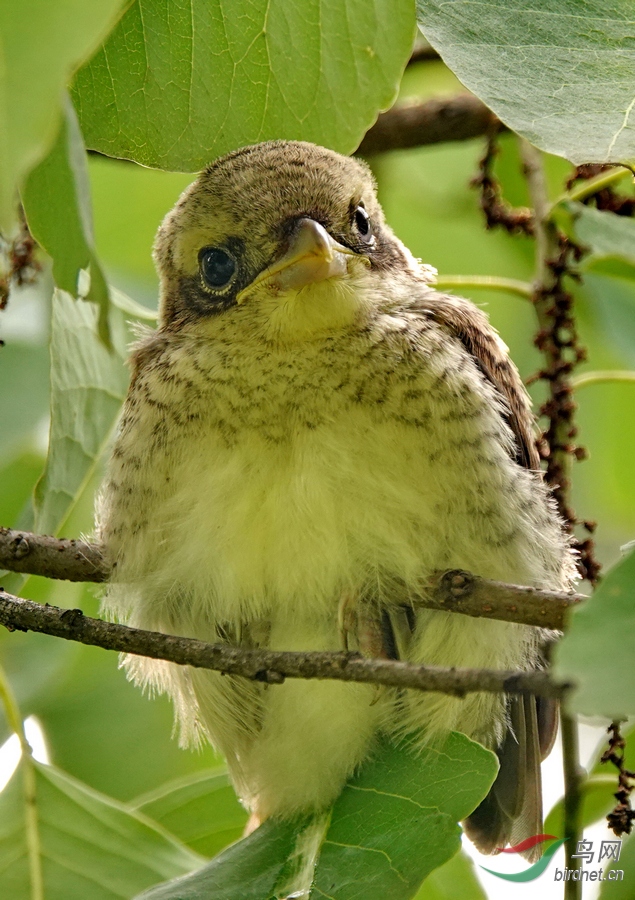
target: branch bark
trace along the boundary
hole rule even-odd
[[[10,630],[35,631],[99,647],[212,670],[273,684],[283,683],[286,678],[323,679],[346,681],[445,693],[461,697],[470,692],[501,692],[517,694],[538,694],[551,697],[561,697],[570,685],[555,682],[543,671],[518,672],[466,669],[445,669],[382,659],[368,659],[352,653],[330,652],[289,652],[248,649],[223,645],[213,645],[194,639],[146,631],[88,617],[79,609],[62,609],[25,600],[0,590],[0,623]]]
[[[568,611],[586,598],[581,594],[543,591],[533,588],[486,580],[467,572],[452,570],[434,574],[424,587],[420,596],[409,600],[412,606],[518,623],[559,630],[565,627]],[[84,541],[60,539],[0,527],[0,569],[77,582],[106,582],[110,574],[108,565],[97,545]]]
[[[109,568],[98,546],[81,540],[58,539],[54,537],[9,529],[0,527],[0,568],[15,572],[77,582],[105,582],[109,576]]]
[[[498,123],[499,130],[505,130],[493,112],[477,98],[470,94],[462,94],[451,98],[430,100],[426,102],[398,105],[380,115],[375,123],[366,134],[356,152],[357,155],[366,156],[389,151],[450,141],[466,140],[486,134]]]

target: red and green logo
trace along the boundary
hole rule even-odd
[[[497,872],[481,866],[483,870],[495,876],[512,882],[526,882],[534,880],[544,872],[559,847],[565,842],[566,838],[560,839],[553,835],[547,834],[540,834],[528,838],[513,847],[505,848],[500,848],[500,852],[507,853],[519,853],[532,848],[544,842],[551,840],[555,841],[545,851],[540,859],[523,872],[509,874]]]

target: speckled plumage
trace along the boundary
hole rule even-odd
[[[343,596],[391,614],[395,647],[404,658],[438,665],[513,668],[535,665],[538,637],[534,628],[428,611],[402,616],[409,598],[432,571],[459,567],[487,577],[547,588],[570,587],[572,566],[567,543],[537,468],[527,397],[505,349],[483,314],[468,301],[435,293],[426,272],[385,225],[368,171],[361,164],[308,144],[279,142],[239,151],[212,165],[183,196],[158,233],[156,259],[163,286],[159,331],[143,336],[133,356],[133,377],[99,505],[98,533],[116,569],[106,602],[108,609],[135,626],[219,641],[292,650],[339,649],[338,612]],[[370,750],[379,730],[427,742],[454,727],[496,748],[510,724],[503,697],[473,694],[462,700],[435,694],[399,696],[363,685],[292,681],[275,688],[132,656],[125,663],[132,678],[171,694],[185,742],[207,737],[225,754],[240,797],[261,818],[327,805]],[[351,253],[345,275],[284,291],[265,281],[248,291],[255,278],[292,246],[299,218],[314,220]],[[198,253],[205,246],[224,246],[239,263],[233,284],[225,291],[212,291],[200,276]],[[352,216],[361,201],[373,221],[374,247],[363,246]]]

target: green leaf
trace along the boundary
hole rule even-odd
[[[34,764],[36,779],[36,811],[40,845],[40,855],[46,900],[121,900],[132,896],[159,878],[175,877],[200,865],[202,859],[145,817],[131,811],[122,804],[96,792],[54,767]],[[9,784],[0,795],[0,896],[14,900],[29,900],[33,896],[29,884],[29,865],[22,780],[22,763]]]
[[[27,446],[31,440],[34,428],[44,419],[48,412],[49,397],[48,378],[48,354],[45,347],[31,344],[16,343],[9,343],[0,349],[0,382],[2,386],[0,393],[0,464],[7,464],[16,452]],[[6,519],[2,524],[8,524]]]
[[[582,803],[580,817],[580,826],[585,829],[601,819],[609,813],[616,803],[614,795],[617,789],[617,772],[614,777],[606,774],[593,776],[585,779],[581,787]],[[550,811],[544,823],[543,831],[549,834],[560,835],[564,834],[564,801],[561,797]]]
[[[624,161],[635,155],[635,57],[632,34],[635,17],[630,0],[615,0],[608,4],[600,0],[572,3],[568,0],[444,0],[417,0],[418,21],[425,35],[465,86],[481,98],[508,126],[545,151],[565,157],[574,163]]]
[[[305,139],[348,153],[355,149],[380,110],[394,102],[402,72],[412,47],[415,28],[413,0],[337,0],[328,4],[319,0],[291,3],[286,0],[236,0],[229,6],[220,0],[136,0],[95,57],[77,74],[73,95],[87,145],[112,156],[125,157],[150,166],[181,171],[197,171],[217,156],[242,145],[269,139]]]
[[[127,338],[123,313],[115,307],[110,312],[110,325],[115,350],[109,351],[98,336],[97,309],[93,304],[75,300],[67,293],[58,290],[54,293],[51,332],[51,421],[48,456],[45,472],[37,487],[35,501],[36,514],[35,529],[41,533],[58,533],[103,452],[116,420],[127,388],[128,373],[124,364]]]
[[[631,660],[635,651],[635,551],[631,553],[608,572],[590,599],[572,613],[568,631],[556,648],[554,673],[556,678],[574,682],[575,686],[568,698],[568,705],[571,711],[584,715],[601,715],[613,720],[635,714],[635,667],[629,664],[621,664],[621,660]]]
[[[464,852],[460,851],[451,858],[448,862],[436,869],[427,877],[414,900],[487,900],[487,896],[476,875],[474,864],[468,855]]]
[[[61,128],[56,141],[46,158],[30,172],[22,192],[23,203],[30,230],[37,241],[53,259],[53,276],[57,287],[77,297],[80,270],[90,268],[90,287],[85,299],[96,303],[100,311],[100,335],[109,343],[108,324],[108,289],[93,248],[92,218],[87,164],[83,141],[72,104],[67,99]]]
[[[336,897],[340,900],[409,900],[427,875],[454,855],[460,846],[460,829],[456,823],[470,813],[485,795],[498,771],[494,754],[460,734],[452,733],[443,745],[414,754],[386,743],[347,785],[327,816],[295,821],[268,821],[245,840],[233,845],[198,872],[144,893],[143,900],[267,900],[273,895],[285,896],[312,885],[309,898]]]
[[[9,230],[14,222],[18,191],[25,176],[45,155],[53,143],[59,128],[63,92],[75,68],[89,56],[112,27],[122,7],[122,0],[36,0],[26,3],[13,1],[0,4],[0,152],[0,230]]]
[[[607,263],[602,261],[585,272],[580,299],[587,309],[587,313],[598,333],[605,337],[605,344],[609,349],[612,357],[623,360],[627,367],[635,367],[635,269],[630,277],[622,277],[609,273],[605,267]],[[606,472],[607,477],[618,473]],[[619,479],[623,478],[623,473],[619,471]]]
[[[133,807],[156,821],[194,850],[206,856],[214,856],[229,844],[239,839],[243,833],[247,820],[247,813],[240,804],[224,770],[214,770],[201,772],[169,783],[161,788],[134,801]]]
[[[192,874],[150,889],[139,896],[136,900],[270,900],[278,880],[284,868],[287,858],[293,854],[296,844],[296,832],[301,829],[300,823],[269,820],[248,837],[228,848],[205,867]]]
[[[21,513],[28,502],[34,486],[42,471],[43,459],[41,455],[32,450],[26,450],[5,460],[0,468],[0,483],[2,487],[0,494],[0,523],[6,527],[15,527]]]
[[[582,265],[585,269],[602,259],[616,259],[624,261],[631,267],[635,267],[635,221],[629,217],[617,215],[611,212],[599,210],[577,202],[569,202],[565,205],[573,218],[573,228],[576,241],[591,251],[583,257]]]

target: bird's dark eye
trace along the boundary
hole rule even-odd
[[[358,206],[354,214],[354,220],[359,235],[362,241],[369,242],[372,238],[372,226],[370,218],[365,210],[362,206]]]
[[[216,289],[224,287],[232,280],[236,270],[236,262],[227,252],[219,248],[205,248],[199,252],[199,262],[203,278],[207,285]]]

